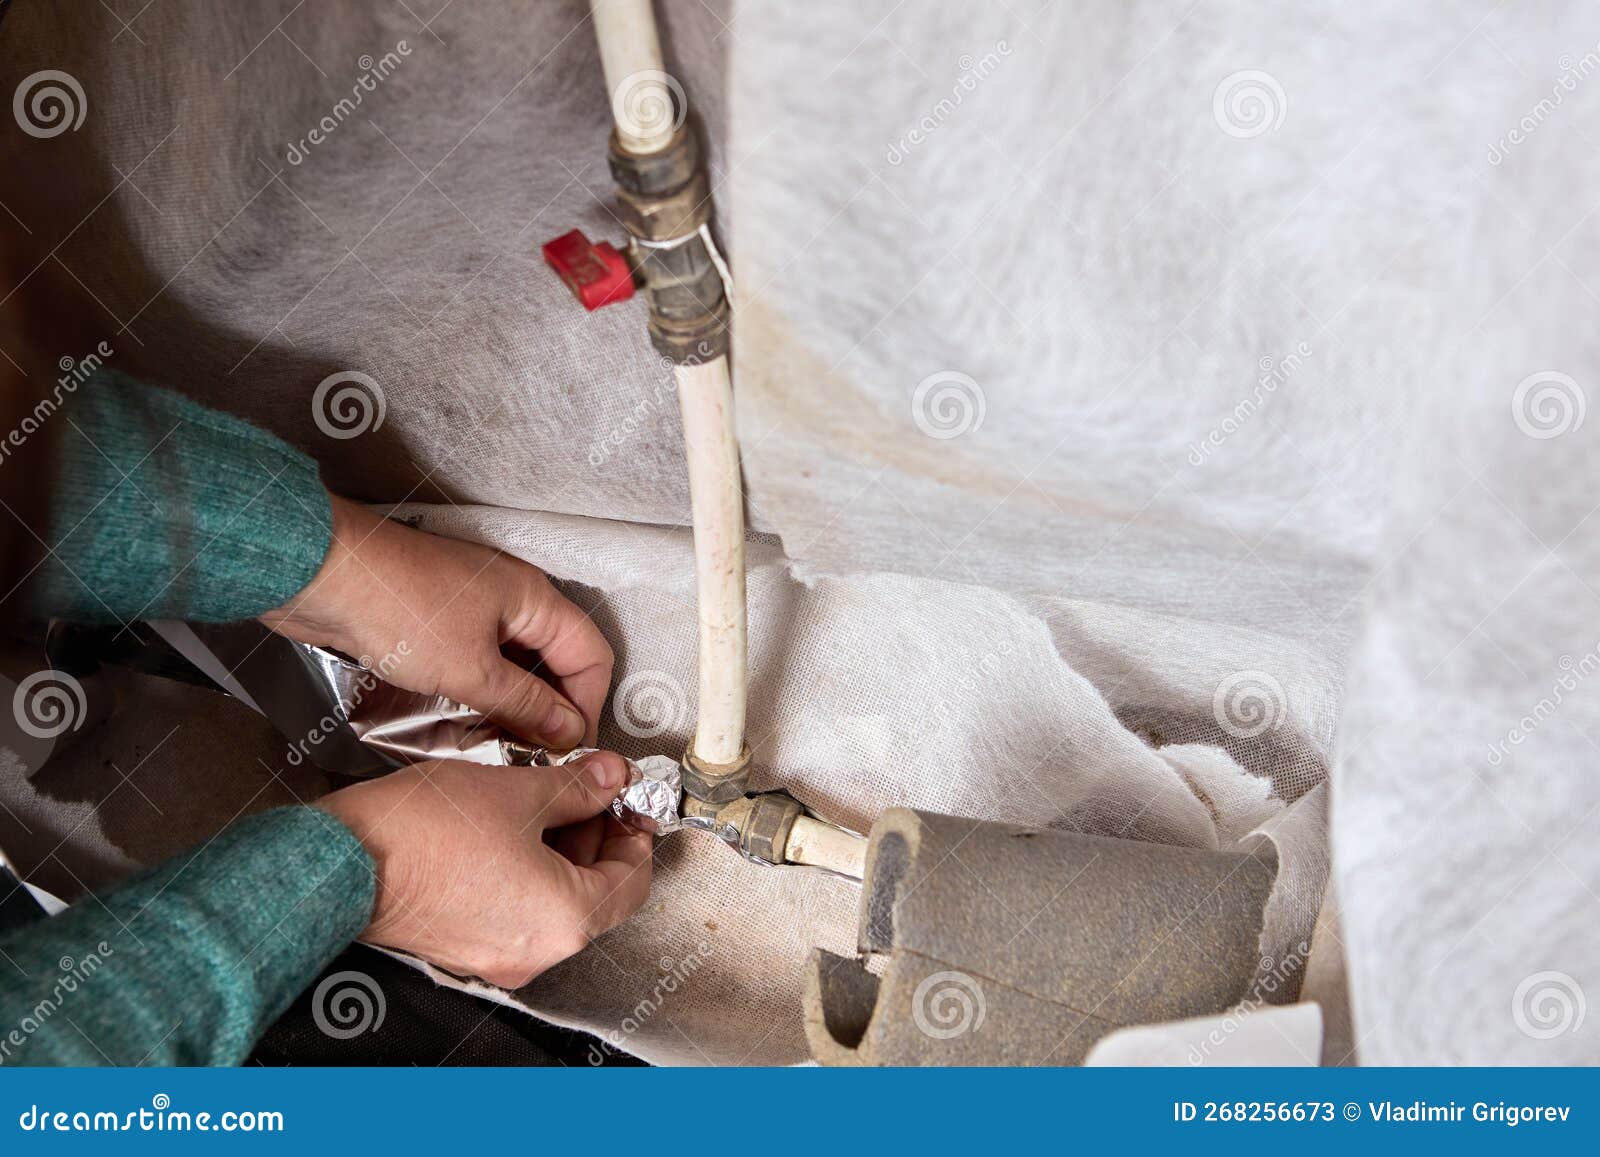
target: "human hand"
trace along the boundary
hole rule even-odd
[[[331,647],[356,658],[370,656],[391,683],[424,694],[441,694],[479,711],[520,737],[560,751],[596,743],[600,712],[609,689],[613,662],[611,647],[590,618],[557,591],[540,569],[487,547],[427,534],[386,519],[356,503],[333,496],[333,542],[318,574],[303,590],[283,606],[260,617],[268,628],[300,642]],[[554,687],[505,655],[502,646],[520,657],[535,654]]]
[[[362,940],[409,952],[462,976],[476,976],[508,990],[522,986],[637,910],[649,894],[653,837],[629,829],[608,812],[608,805],[627,782],[626,762],[613,752],[598,752],[565,765],[550,767],[487,767],[456,761],[425,762],[331,793],[316,803],[352,830],[376,862],[378,887],[372,918]]]

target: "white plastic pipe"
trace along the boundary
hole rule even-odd
[[[702,364],[676,366],[676,377],[686,443],[695,545],[699,628],[699,693],[697,726],[691,752],[704,765],[734,765],[743,753],[746,703],[746,616],[743,501],[729,369],[725,356]],[[644,156],[667,147],[678,121],[672,102],[677,86],[664,71],[651,0],[589,0],[619,141],[627,151]]]
[[[795,819],[784,853],[786,862],[826,868],[858,880],[864,879],[864,864],[867,842],[864,837],[803,815]]]
[[[639,156],[659,152],[669,143],[677,122],[672,102],[675,85],[665,73],[651,0],[589,0],[601,57],[602,67],[619,139],[624,149]]]
[[[743,503],[730,376],[725,356],[702,364],[675,367],[689,472],[699,615],[699,690],[697,726],[692,751],[701,763],[719,765],[735,764],[743,751],[746,707],[746,606]]]

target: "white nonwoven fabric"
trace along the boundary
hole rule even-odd
[[[1263,816],[1321,815],[1264,801],[1259,781],[1218,752],[1202,772],[1151,748],[1121,725],[1093,686],[1063,662],[1046,626],[1008,594],[894,574],[799,582],[776,543],[752,541],[748,557],[752,650],[748,740],[754,752],[757,788],[782,786],[836,822],[864,831],[885,806],[907,806],[1026,824],[1048,824],[1202,847],[1230,844]],[[585,1028],[653,1060],[684,1063],[788,1063],[806,1055],[798,1016],[803,962],[811,946],[854,952],[859,887],[813,870],[750,865],[709,835],[685,830],[659,843],[652,899],[640,914],[517,994],[518,1001],[547,1017]],[[582,576],[571,596],[590,607],[609,637],[620,640],[616,688],[601,729],[601,744],[631,757],[682,751],[692,733],[695,644],[691,539],[686,531],[483,508],[411,505],[393,514],[426,530],[497,545],[560,576]],[[1263,954],[1304,963],[1287,938],[1306,935],[1291,901]],[[1285,884],[1309,873],[1318,894],[1323,866],[1295,858],[1298,844],[1279,840],[1286,853]],[[1015,908],[1019,934],[1032,934],[1039,897],[996,897]],[[655,1002],[645,999],[684,962],[694,962],[692,974]],[[1191,785],[1191,775],[1213,788],[1205,804]]]
[[[737,280],[735,379],[752,526],[752,740],[763,777],[861,829],[888,803],[1219,847],[1264,826],[1286,860],[1262,961],[1273,969],[1300,951],[1322,893],[1328,776],[1358,1047],[1371,1060],[1593,1058],[1594,1024],[1572,1014],[1596,979],[1593,690],[1580,687],[1491,765],[1486,755],[1593,646],[1592,425],[1531,437],[1512,406],[1529,375],[1593,375],[1594,259],[1598,83],[1587,79],[1549,111],[1530,112],[1600,39],[1585,5],[1200,3],[729,5],[659,3],[668,60],[709,135],[720,224]],[[125,368],[261,422],[317,455],[332,486],[362,498],[442,504],[407,511],[431,528],[498,544],[562,575],[619,649],[618,704],[644,712],[632,736],[609,715],[604,740],[631,756],[680,749],[692,723],[693,597],[681,443],[669,372],[648,349],[639,301],[584,315],[537,260],[538,242],[577,226],[612,240],[605,90],[582,3],[267,3],[230,7],[164,1],[122,21],[103,6],[16,6],[0,32],[0,76],[9,92],[38,69],[69,71],[87,94],[82,129],[41,141],[0,117],[0,145],[39,169],[7,209],[28,228],[43,278],[87,287]],[[819,874],[763,871],[685,833],[663,843],[655,896],[642,914],[520,995],[543,1015],[586,1026],[653,1060],[800,1060],[797,976],[808,947],[851,948],[854,890]],[[353,437],[312,404],[320,381],[351,370],[371,378],[383,398]],[[403,40],[401,63],[296,162],[289,154]],[[1536,129],[1491,165],[1489,149],[1530,116]]]
[[[884,0],[839,12],[789,6],[742,11],[730,93],[741,431],[753,500],[808,576],[894,571],[1004,588],[1036,612],[1126,725],[1155,742],[1221,745],[1292,799],[1334,764],[1339,713],[1332,830],[1359,1055],[1367,1061],[1560,1063],[1600,1058],[1587,1000],[1600,982],[1600,790],[1593,775],[1597,725],[1595,427],[1583,417],[1595,384],[1598,222],[1592,192],[1600,175],[1600,26],[1585,5],[1138,3],[900,6]]]

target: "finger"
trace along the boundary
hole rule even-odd
[[[511,590],[502,641],[538,653],[542,662],[587,721],[591,741],[609,688],[613,662],[613,651],[596,624],[584,611],[562,595],[539,569],[509,557]]]
[[[648,897],[652,876],[654,839],[649,833],[631,831],[612,817],[607,817],[607,835],[601,846],[598,859],[590,866],[579,868],[579,875],[586,893],[586,901],[591,907],[587,930],[590,936],[596,936],[617,925],[640,908]]]
[[[502,656],[496,655],[483,674],[473,676],[469,684],[443,676],[440,681],[441,692],[477,709],[518,736],[560,751],[569,750],[582,744],[589,724],[573,705],[541,679]]]
[[[529,769],[533,787],[533,813],[528,820],[547,830],[566,827],[599,815],[606,810],[625,784],[628,776],[627,762],[614,752],[596,752],[570,764],[554,767]]]
[[[612,674],[612,665],[608,662],[602,667],[593,667],[574,675],[556,679],[556,686],[577,708],[585,721],[586,729],[583,745],[592,746],[598,742],[598,733],[601,714],[610,689]]]
[[[588,866],[594,863],[599,853],[606,835],[606,821],[609,815],[601,814],[584,821],[551,831],[546,832],[546,844],[576,866]]]

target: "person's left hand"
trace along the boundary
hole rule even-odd
[[[519,737],[559,750],[595,745],[600,713],[610,686],[613,652],[592,619],[558,592],[540,569],[490,548],[423,533],[388,520],[358,504],[333,496],[333,540],[319,573],[296,597],[260,618],[270,629],[301,642],[329,646],[356,658],[369,658],[389,682],[424,694],[442,694],[484,714]],[[552,682],[544,681],[501,651],[537,658]]]

